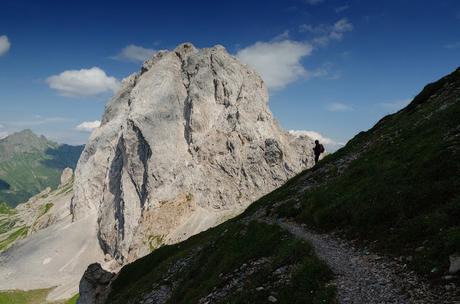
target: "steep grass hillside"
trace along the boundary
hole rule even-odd
[[[113,284],[111,293],[107,303],[141,303],[144,298],[154,299],[161,303],[199,303],[265,303],[270,298],[275,298],[278,303],[334,303],[335,295],[335,287],[328,285],[333,277],[327,267],[315,257],[311,247],[306,243],[295,238],[275,225],[269,225],[255,219],[245,218],[230,221],[177,245],[163,247],[123,269]]]
[[[163,247],[147,256],[123,268],[112,284],[107,303],[142,303],[147,299],[155,299],[162,303],[266,303],[271,294],[280,303],[334,303],[334,288],[330,285],[331,273],[314,255],[309,245],[293,238],[290,234],[266,223],[280,217],[302,223],[315,230],[340,232],[378,251],[403,258],[415,270],[436,280],[448,271],[449,255],[460,252],[460,68],[450,75],[426,87],[408,107],[395,114],[385,117],[370,130],[359,134],[342,149],[327,157],[314,168],[306,171],[291,180],[282,187],[254,203],[240,216],[177,245]]]
[[[425,87],[408,107],[393,115],[385,117],[370,130],[359,134],[338,152],[325,158],[318,167],[299,176],[295,185],[297,189],[291,200],[278,206],[272,213],[279,217],[288,217],[314,228],[326,231],[341,230],[353,237],[376,242],[374,247],[389,253],[409,257],[407,262],[420,273],[437,277],[446,272],[449,262],[449,255],[460,252],[460,68],[453,73]]]
[[[0,140],[0,202],[4,202],[13,208],[19,203],[24,202],[32,196],[38,193],[47,187],[54,188],[59,185],[59,180],[63,169],[69,167],[74,169],[84,146],[76,146],[62,145],[49,141],[45,137],[35,135],[31,130],[24,130]]]

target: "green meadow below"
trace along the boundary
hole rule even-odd
[[[77,304],[78,295],[73,296],[71,299],[65,301],[51,302],[46,301],[46,298],[51,289],[37,289],[39,290],[23,291],[12,291],[0,292],[0,304]]]

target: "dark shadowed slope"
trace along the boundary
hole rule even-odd
[[[0,202],[4,202],[13,207],[19,203],[24,202],[29,198],[47,187],[54,188],[59,185],[59,179],[63,169],[67,167],[75,168],[76,164],[83,149],[83,146],[78,146],[60,145],[54,142],[48,140],[44,137],[35,135],[31,130],[24,130],[0,140]]]

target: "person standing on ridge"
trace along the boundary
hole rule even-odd
[[[317,164],[319,160],[319,156],[325,151],[325,149],[323,145],[319,143],[319,140],[315,140],[315,145],[313,149],[315,157],[315,165]]]

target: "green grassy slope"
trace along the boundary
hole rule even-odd
[[[70,299],[66,301],[60,301],[50,302],[46,301],[46,298],[51,289],[36,289],[38,290],[22,291],[10,291],[0,292],[0,304],[75,304],[78,298],[78,295],[76,295]]]
[[[333,276],[326,266],[314,256],[312,249],[307,243],[295,239],[288,233],[275,226],[248,219],[239,218],[228,222],[177,245],[162,247],[151,254],[123,268],[119,275],[112,285],[112,292],[106,303],[139,303],[145,293],[162,286],[172,287],[172,295],[167,303],[196,303],[214,291],[227,289],[223,298],[208,298],[209,303],[266,303],[269,296],[273,295],[280,303],[335,303],[335,288],[328,285]],[[287,280],[283,278],[283,269],[293,275]]]
[[[77,146],[59,145],[33,133],[29,130],[25,130],[11,135],[4,139],[0,140],[0,202],[5,202],[13,207],[48,187],[54,188],[59,185],[60,174],[65,167],[75,168],[77,162],[83,148],[83,146]]]
[[[398,255],[411,256],[410,263],[418,272],[438,277],[448,268],[449,255],[460,251],[460,69],[450,75],[426,87],[406,109],[383,119],[372,129],[357,136],[338,152],[325,158],[315,170],[306,172],[298,178],[297,186],[318,185],[309,190],[298,191],[294,198],[300,203],[288,202],[278,207],[273,215],[290,217],[313,228],[325,230],[342,229],[350,236],[377,242],[376,246],[379,250]]]

